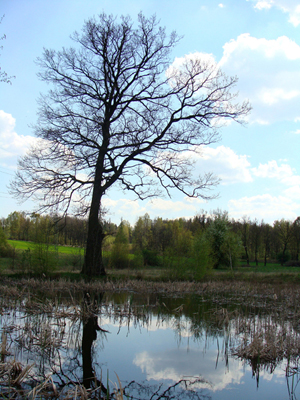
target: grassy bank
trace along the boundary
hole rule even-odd
[[[242,260],[239,266],[233,270],[227,269],[217,269],[211,270],[199,279],[195,279],[196,276],[184,270],[184,263],[179,266],[174,265],[171,269],[163,265],[159,267],[146,266],[134,268],[116,269],[106,268],[107,274],[106,278],[96,278],[95,281],[110,280],[114,282],[119,281],[137,280],[149,282],[172,282],[181,281],[188,282],[197,280],[202,282],[221,281],[238,281],[282,284],[280,283],[289,283],[300,284],[300,267],[282,266],[277,263],[268,263],[265,267],[262,262],[256,266],[254,262],[247,267]],[[33,253],[38,245],[32,242],[10,240],[9,243],[15,250],[15,258],[0,258],[0,272],[2,276],[19,277],[25,277],[29,278],[33,276],[43,275],[44,277],[57,280],[61,278],[73,281],[77,281],[83,278],[80,274],[83,259],[84,249],[70,246],[57,246],[51,245],[47,246],[47,251],[51,256],[55,256],[53,264],[46,273],[42,272],[37,269],[33,272],[28,273],[25,267],[26,261],[25,257]]]

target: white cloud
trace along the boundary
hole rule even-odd
[[[212,172],[221,179],[221,183],[224,185],[244,182],[244,183],[253,181],[250,171],[250,165],[247,155],[238,155],[230,148],[222,145],[215,148],[209,147],[205,147],[200,151],[198,156],[193,156],[196,160],[195,171],[208,171]]]
[[[225,7],[224,4],[220,3],[218,6],[221,8],[224,8]]]
[[[271,89],[266,89],[262,94],[262,101],[268,105],[271,105],[277,103],[281,100],[290,100],[294,98],[299,97],[300,91],[298,90],[294,90],[286,91],[281,88],[269,88]]]
[[[270,178],[279,180],[282,183],[289,186],[293,186],[299,184],[300,184],[300,176],[294,174],[294,170],[292,169],[290,165],[283,163],[279,166],[276,161],[272,160],[265,164],[261,164],[256,168],[252,168],[252,173],[256,176],[262,178]]]
[[[260,9],[258,10],[266,9],[270,9],[272,6],[273,1],[271,0],[267,1],[259,1],[256,3],[255,8]]]
[[[255,168],[252,169],[254,175],[258,177],[267,178],[274,178],[282,180],[293,175],[293,172],[291,167],[287,164],[281,164],[279,167],[275,160],[272,160],[265,164],[259,164],[259,167]]]
[[[203,356],[203,353],[194,349],[190,354],[188,364],[186,360],[185,350],[177,350],[169,349],[161,353],[157,353],[145,351],[137,353],[133,361],[134,365],[140,368],[142,372],[147,374],[147,380],[153,379],[159,381],[167,379],[177,382],[184,376],[203,376],[203,379],[197,383],[194,389],[209,389],[214,392],[223,390],[228,386],[232,384],[237,384],[241,383],[244,376],[244,368],[243,363],[236,360],[232,362],[230,370],[224,371],[224,366],[218,365],[218,370],[215,366],[215,361],[218,355],[218,351],[214,349],[206,349],[205,354],[205,363],[199,363],[199,357]]]
[[[1,165],[5,167],[15,168],[18,157],[24,155],[28,149],[30,145],[34,144],[37,139],[31,136],[18,135],[15,131],[15,120],[12,115],[0,110],[0,153]]]
[[[187,197],[179,201],[168,199],[157,198],[142,202],[138,200],[133,200],[121,198],[116,200],[106,197],[103,200],[103,205],[108,211],[105,219],[111,219],[118,224],[121,219],[122,218],[129,221],[133,225],[139,217],[147,213],[149,214],[151,219],[158,217],[165,219],[173,219],[181,217],[188,218],[192,218],[199,210],[199,205],[206,202],[201,199],[191,199]]]
[[[272,40],[268,40],[264,38],[256,38],[247,33],[239,35],[236,40],[232,40],[228,42],[223,46],[224,52],[219,64],[226,73],[230,75],[237,75],[239,78],[238,87],[241,99],[248,98],[253,107],[250,117],[250,121],[254,121],[263,124],[284,120],[291,120],[296,121],[300,116],[300,47],[296,42],[285,36]]]
[[[263,194],[250,197],[245,197],[238,199],[233,199],[228,202],[228,209],[230,217],[238,219],[246,215],[253,219],[263,220],[270,223],[279,218],[294,220],[297,216],[300,208],[300,204],[295,202],[290,198],[286,196],[273,196],[269,194]]]
[[[170,79],[169,83],[173,86],[178,86],[186,85],[186,82],[190,79],[190,75],[191,71],[196,69],[202,71],[194,81],[193,79],[193,84],[199,84],[202,91],[208,90],[208,92],[211,92],[211,82],[216,76],[218,72],[218,65],[213,54],[208,53],[194,52],[186,55],[182,57],[176,57],[172,64],[168,68],[166,71],[166,76]]]
[[[255,2],[254,8],[260,10],[266,9],[270,9],[274,7],[289,15],[289,22],[296,27],[300,24],[300,5],[298,0],[261,0],[259,1],[255,0],[251,0]]]
[[[141,202],[128,199],[120,198],[116,200],[108,197],[104,197],[102,201],[103,207],[107,208],[108,212],[106,216],[106,220],[111,218],[114,222],[119,223],[121,219],[128,220],[132,225],[138,217],[145,214],[147,211],[145,205],[142,205]]]
[[[294,185],[284,190],[283,193],[285,196],[289,198],[298,201],[300,197],[300,185]]]
[[[162,212],[170,211],[175,212],[182,212],[183,209],[187,212],[196,212],[198,209],[197,205],[200,203],[204,203],[204,200],[198,199],[194,202],[195,204],[187,198],[184,199],[184,201],[177,201],[167,200],[159,198],[151,200],[150,200],[147,205],[147,210],[154,211],[159,210]]]

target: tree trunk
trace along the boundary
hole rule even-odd
[[[104,236],[102,226],[98,219],[92,219],[90,213],[87,241],[86,245],[85,258],[83,266],[82,273],[91,276],[102,276],[106,275],[105,269],[103,264],[102,253],[102,245]]]
[[[249,257],[247,247],[248,246],[244,245],[245,252],[247,265],[249,266]]]
[[[96,175],[95,182],[93,190],[92,199],[89,217],[88,222],[88,229],[84,265],[83,263],[82,273],[89,276],[102,276],[106,275],[105,269],[103,264],[102,253],[102,246],[103,240],[105,236],[104,234],[102,225],[99,221],[100,201],[101,203],[102,193],[103,195],[99,177],[97,180],[97,172],[96,170]]]

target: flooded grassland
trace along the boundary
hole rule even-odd
[[[0,282],[0,331],[1,335],[0,358],[0,392],[3,399],[55,399],[179,399],[300,399],[299,373],[300,337],[300,286],[288,284],[279,285],[257,284],[242,282],[170,283],[155,283],[138,281],[106,282],[81,282],[25,280],[16,281],[8,279]]]

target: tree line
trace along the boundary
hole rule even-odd
[[[189,219],[181,218],[173,220],[164,219],[159,217],[153,219],[147,214],[139,217],[133,226],[123,219],[119,226],[109,221],[101,221],[104,233],[104,243],[103,248],[107,266],[108,262],[111,267],[124,268],[134,264],[145,265],[176,264],[185,263],[190,259],[197,264],[215,268],[226,267],[233,268],[241,262],[249,266],[250,261],[255,262],[257,266],[259,261],[265,265],[269,262],[289,263],[293,265],[298,265],[299,259],[300,237],[300,216],[293,221],[282,219],[270,224],[256,219],[252,220],[246,216],[238,220],[230,219],[227,212],[218,210],[210,214],[203,212]],[[16,211],[1,219],[2,234],[8,239],[20,240],[51,244],[85,247],[88,229],[88,219],[68,216],[63,218],[56,215],[42,215],[34,213],[28,216],[23,212]]]

